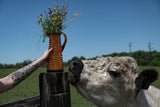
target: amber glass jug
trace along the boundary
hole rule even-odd
[[[62,53],[67,41],[67,35],[66,37],[65,33],[57,34],[51,34],[47,35],[49,36],[49,48],[53,48],[53,51],[50,53],[49,58],[47,72],[53,72],[62,71],[63,73],[63,64]],[[61,34],[64,36],[65,39],[63,44],[61,45]]]

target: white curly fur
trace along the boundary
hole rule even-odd
[[[84,66],[80,77],[80,81],[77,83],[76,87],[77,89],[82,95],[95,104],[101,107],[160,107],[159,103],[160,97],[160,91],[152,86],[147,90],[149,91],[140,91],[140,92],[136,98],[136,93],[135,78],[139,75],[137,74],[138,68],[136,61],[133,58],[129,57],[101,57],[103,58],[98,58],[95,60],[84,60],[83,62]],[[112,71],[119,72],[121,76],[115,77],[111,76],[108,71]],[[158,92],[157,96],[154,97],[150,94],[153,92]],[[156,104],[151,101],[156,101],[152,99],[158,99]]]

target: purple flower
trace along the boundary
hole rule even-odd
[[[49,10],[48,14],[52,14],[52,11],[49,7]]]

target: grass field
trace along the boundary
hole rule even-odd
[[[46,68],[42,68],[42,67],[40,68],[32,74],[26,79],[17,86],[14,88],[4,93],[0,94],[0,104],[15,100],[16,100],[29,97],[37,95],[39,95],[39,74],[43,72],[46,72]],[[76,89],[72,86],[70,86],[71,94],[71,99],[72,107],[97,107],[91,103],[77,93]],[[17,70],[17,68],[11,68],[13,69],[9,68],[11,69],[0,69],[0,78],[4,77],[12,72]],[[140,73],[143,69],[152,68],[153,68],[157,70],[159,74],[160,75],[160,67],[139,67],[139,71]],[[157,81],[153,83],[153,85],[159,88],[160,88],[160,76],[159,77]],[[67,71],[67,68],[65,68],[65,71]]]

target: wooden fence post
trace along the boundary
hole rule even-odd
[[[41,73],[39,77],[40,91],[40,106],[43,107],[71,107],[70,90],[69,84],[67,78],[67,73],[61,72],[49,72],[45,73]]]

